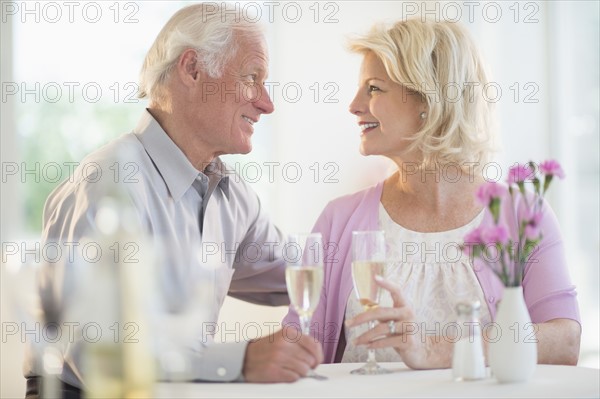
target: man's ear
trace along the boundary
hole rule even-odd
[[[198,67],[198,54],[196,50],[192,49],[186,49],[181,55],[178,62],[177,66],[177,70],[178,74],[184,85],[189,87],[194,86],[198,82],[201,77]]]

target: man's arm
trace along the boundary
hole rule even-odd
[[[244,363],[245,354],[247,349],[248,342],[242,340],[241,342],[225,343],[218,343],[205,346],[200,353],[193,353],[191,356],[191,366],[188,373],[184,376],[183,380],[195,380],[219,382],[243,381],[242,370]]]
[[[253,195],[257,205],[257,213],[238,249],[233,265],[234,271],[228,295],[249,302],[262,305],[277,306],[290,305],[285,280],[285,261],[283,255],[283,251],[286,240],[283,234],[269,219],[259,200],[254,193],[250,191],[249,195]]]

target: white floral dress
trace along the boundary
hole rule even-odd
[[[380,203],[379,212],[379,225],[386,235],[387,259],[388,259],[385,278],[400,285],[404,298],[415,314],[416,322],[414,326],[416,336],[423,340],[426,336],[451,334],[456,333],[456,316],[455,307],[458,302],[466,300],[479,300],[482,305],[479,318],[483,325],[492,321],[483,292],[467,256],[462,253],[460,246],[466,233],[479,225],[483,217],[483,211],[466,225],[449,231],[430,233],[422,233],[409,230],[395,223]],[[352,341],[367,330],[368,325],[345,329],[346,346],[341,362],[365,362],[367,357],[366,346],[353,346]],[[348,299],[345,315],[346,321],[364,311],[353,289]],[[402,360],[395,350],[390,348],[376,350],[377,361],[397,362]],[[391,294],[383,290],[379,306],[392,306]]]

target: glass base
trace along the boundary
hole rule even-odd
[[[378,364],[374,362],[368,362],[360,368],[351,371],[350,374],[366,375],[370,375],[385,374],[392,373],[392,370],[387,369],[382,367]]]
[[[309,371],[305,377],[306,378],[312,378],[318,380],[327,380],[328,378],[328,377],[318,374],[313,370],[309,370]]]

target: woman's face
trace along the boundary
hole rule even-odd
[[[423,120],[420,115],[427,110],[426,104],[422,99],[421,95],[391,80],[387,73],[383,64],[373,52],[367,52],[364,57],[361,68],[358,91],[349,108],[350,112],[357,116],[357,121],[361,130],[361,139],[360,152],[364,155],[382,155],[390,157],[399,156],[407,147],[410,143],[407,139],[413,136],[423,124]],[[418,154],[406,154],[414,161],[420,161]],[[404,156],[404,161],[409,160]]]

